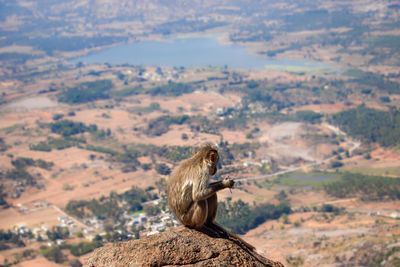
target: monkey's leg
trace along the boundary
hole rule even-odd
[[[193,229],[193,228],[208,235],[212,237],[219,237],[218,233],[206,226],[205,227],[205,223],[207,219],[209,210],[208,208],[208,204],[207,200],[201,200],[203,201],[194,202],[192,206],[186,215],[185,215],[183,223],[188,227]]]
[[[213,194],[212,196],[207,199],[208,207],[208,214],[206,222],[207,224],[209,223],[213,223],[215,220],[217,213],[217,204],[218,206],[217,194]]]
[[[211,197],[207,199],[208,205],[208,214],[207,219],[205,223],[205,226],[215,232],[219,237],[223,237],[226,238],[229,236],[226,230],[221,227],[214,222],[217,214],[217,204],[218,206],[217,194],[215,194],[211,196]]]
[[[202,200],[200,201],[194,202],[190,209],[187,212],[183,217],[182,223],[187,226],[195,228],[199,228],[203,226],[206,221],[208,212],[208,204],[206,200]]]

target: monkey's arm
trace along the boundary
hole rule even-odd
[[[234,180],[222,180],[224,181],[219,181],[210,183],[206,188],[202,189],[200,185],[195,186],[193,192],[193,196],[192,196],[194,201],[198,201],[207,199],[217,192],[225,188],[232,188],[234,184]]]
[[[216,181],[209,184],[211,186],[215,185],[222,184],[223,181]]]
[[[225,182],[225,187],[227,187],[232,188],[235,182],[228,176],[228,177],[223,180],[217,181],[215,181],[208,184],[211,186],[224,184]]]

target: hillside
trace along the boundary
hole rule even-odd
[[[256,246],[258,254],[290,266],[319,266],[333,263],[338,266],[397,266],[399,262],[400,174],[400,130],[399,5],[391,1],[250,1],[113,1],[0,1],[0,266],[80,266],[95,249],[107,253],[107,248],[129,247],[179,231],[179,224],[169,210],[166,199],[166,186],[170,172],[183,160],[191,156],[204,141],[218,144],[220,160],[215,181],[230,177],[238,182],[233,189],[219,192],[218,222]],[[127,56],[135,52],[136,45],[156,47],[154,52],[167,51],[175,57],[186,58],[186,47],[193,46],[203,61],[202,65],[138,64]],[[112,46],[126,61],[113,63],[112,59],[86,62],[84,55],[97,56]],[[224,59],[244,59],[262,62],[261,68],[233,67],[223,63]],[[219,65],[212,65],[207,60],[229,50]]]

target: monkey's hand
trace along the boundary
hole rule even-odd
[[[222,185],[223,184],[225,188],[232,188],[234,186],[235,182],[228,177],[227,179],[226,177],[226,179],[222,181]]]

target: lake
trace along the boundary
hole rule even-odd
[[[249,54],[244,46],[223,44],[218,41],[216,36],[202,36],[200,37],[182,37],[166,38],[160,41],[144,41],[120,45],[84,56],[73,60],[73,63],[81,62],[90,63],[103,63],[120,64],[127,63],[132,65],[188,67],[203,66],[222,67],[226,66],[232,69],[251,69],[256,70],[265,69],[303,71],[331,71],[334,69],[330,65],[323,63],[294,59],[271,59],[260,56]]]

